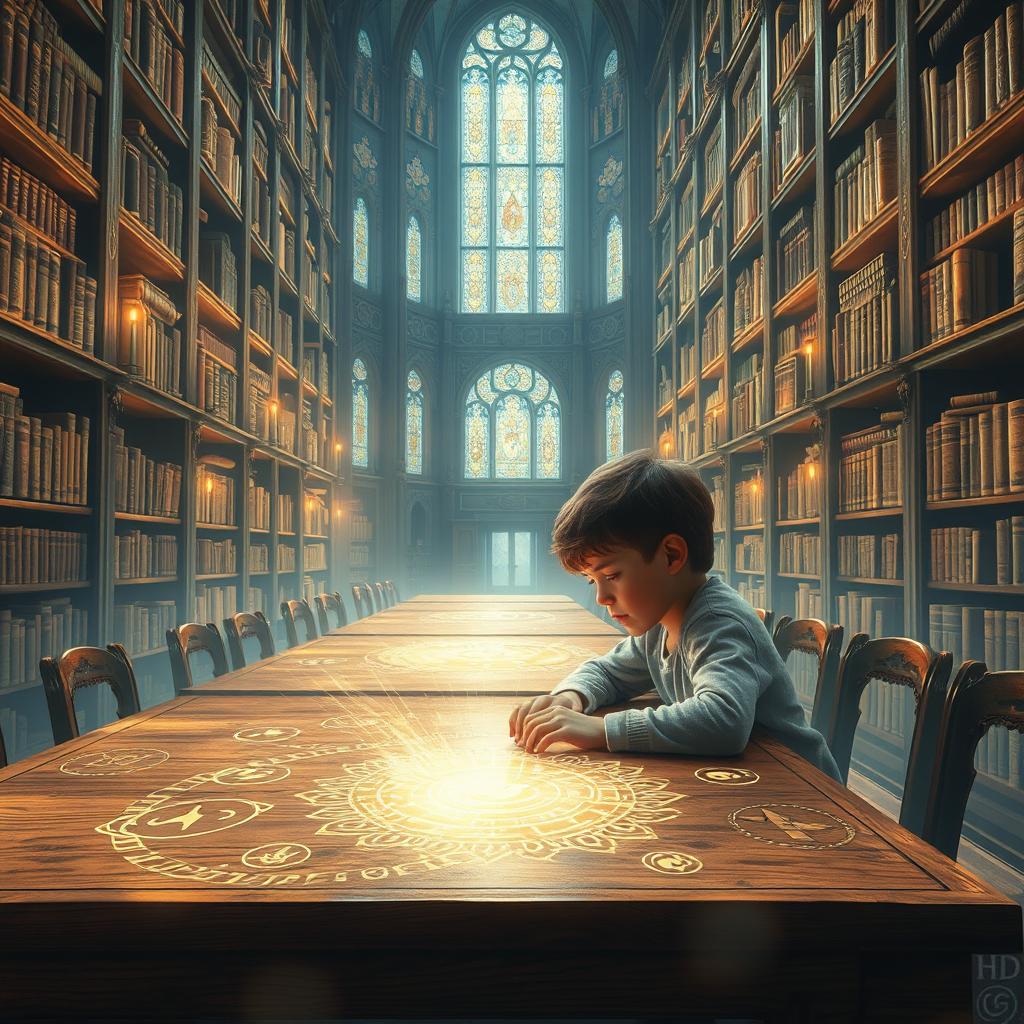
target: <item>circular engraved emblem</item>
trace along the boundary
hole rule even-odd
[[[312,667],[332,665],[337,663],[338,659],[327,657],[321,657],[317,658],[302,658],[297,660],[297,664],[308,667]]]
[[[364,719],[360,719],[345,715],[333,716],[320,723],[321,728],[333,730],[360,729],[370,727],[379,727],[381,724],[380,720],[371,718]]]
[[[122,834],[150,840],[173,839],[211,834],[243,824],[260,814],[271,809],[272,805],[241,799],[212,798],[170,802],[135,815],[128,816],[119,823],[118,831]]]
[[[753,839],[773,845],[799,849],[818,850],[834,848],[846,845],[856,836],[856,829],[829,812],[792,804],[774,803],[750,805],[731,812],[728,820],[737,830]]]
[[[268,727],[264,728],[247,728],[237,731],[234,735],[235,739],[246,742],[261,743],[279,742],[296,737],[300,732],[299,728],[289,727]]]
[[[253,765],[231,767],[218,771],[211,776],[211,781],[221,785],[235,786],[259,784],[266,784],[280,781],[288,777],[291,773],[291,768],[279,765],[271,765],[251,764]]]
[[[169,759],[169,753],[158,749],[148,748],[120,748],[104,751],[96,751],[80,754],[61,764],[60,771],[65,774],[77,776],[108,776],[128,774],[153,768]]]
[[[732,786],[748,785],[759,781],[760,777],[757,773],[747,769],[727,767],[712,767],[697,769],[694,776],[702,781],[719,785]]]
[[[647,852],[642,859],[644,866],[653,871],[665,874],[690,874],[702,870],[703,864],[700,859],[690,854],[676,851]]]
[[[251,849],[242,856],[242,863],[246,866],[252,868],[280,868],[296,866],[305,862],[313,855],[311,849],[303,844],[295,843],[278,842],[264,845]]]
[[[515,665],[517,672],[525,672],[563,669],[567,672],[580,663],[592,657],[594,652],[562,642],[554,642],[536,638],[495,638],[428,638],[422,643],[399,643],[365,655],[364,664],[384,670],[421,671],[425,665],[447,672],[480,672],[497,663]]]

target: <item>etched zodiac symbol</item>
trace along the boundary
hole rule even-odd
[[[153,808],[122,823],[120,832],[147,839],[174,839],[208,834],[240,825],[271,809],[273,805],[238,799],[213,799],[207,800],[176,802]]]
[[[703,864],[697,857],[690,854],[676,851],[663,851],[661,852],[649,852],[643,856],[642,861],[645,867],[657,872],[667,874],[689,874],[702,870]]]
[[[121,748],[111,750],[85,753],[72,758],[60,766],[60,771],[65,774],[81,776],[98,776],[127,774],[152,768],[168,760],[170,755],[162,750],[146,748]]]
[[[280,781],[288,777],[291,773],[291,769],[283,766],[265,765],[253,765],[248,767],[240,766],[230,767],[217,772],[211,777],[211,781],[223,785],[236,785],[265,784]]]
[[[275,727],[257,728],[253,727],[240,730],[233,735],[235,739],[247,742],[280,742],[284,740],[293,738],[301,733],[298,728],[288,727]]]
[[[848,844],[856,835],[855,828],[828,812],[789,804],[749,805],[733,812],[729,818],[731,824],[749,837],[771,844],[806,849],[826,849]],[[785,842],[778,838],[777,832],[782,832],[790,842]],[[746,827],[739,822],[747,823]]]
[[[246,866],[255,868],[260,867],[279,868],[298,865],[309,859],[312,854],[311,849],[303,844],[295,843],[271,843],[254,848],[246,852],[242,857],[242,861]]]
[[[735,786],[742,785],[748,785],[758,781],[760,777],[756,772],[741,768],[717,767],[715,768],[702,768],[695,771],[695,777],[703,781],[714,784]]]

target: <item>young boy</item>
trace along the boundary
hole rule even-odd
[[[583,749],[721,756],[741,754],[755,724],[837,780],[840,774],[821,734],[809,727],[785,666],[756,610],[719,577],[706,575],[713,563],[713,501],[699,475],[681,462],[657,459],[650,451],[638,451],[597,468],[563,507],[555,521],[552,550],[568,570],[584,574],[597,589],[597,600],[631,634],[605,655],[587,661],[558,684],[551,693],[520,704],[509,719],[510,736],[526,751],[540,753],[559,740]],[[613,712],[600,719],[588,713],[649,691],[653,685],[664,703],[660,707]]]

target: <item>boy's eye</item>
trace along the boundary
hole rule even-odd
[[[612,581],[618,578],[620,574],[616,573],[605,577],[606,581]]]

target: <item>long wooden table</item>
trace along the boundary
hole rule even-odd
[[[526,755],[507,738],[508,701],[487,697],[386,700],[267,697],[254,704],[212,696],[185,697],[20,762],[0,773],[5,859],[0,916],[8,941],[0,967],[5,1019],[25,1015],[233,1017],[614,1016],[725,1012],[784,1020],[869,1021],[969,1020],[969,953],[1019,950],[1021,910],[770,738],[756,735],[741,758],[629,757],[601,752]]]
[[[445,606],[423,604],[414,606],[401,604],[353,622],[337,631],[346,635],[429,636],[544,636],[579,635],[624,636],[616,627],[574,604],[562,606],[540,605],[526,606],[512,604],[506,607],[496,603],[477,606],[471,603],[453,603]]]
[[[508,604],[576,604],[570,597],[558,594],[513,594],[420,594],[400,603],[404,605],[456,603],[460,604],[469,603],[478,605],[487,604],[503,605]]]
[[[482,693],[520,697],[548,692],[578,665],[611,649],[623,638],[617,635],[541,636],[365,636],[342,630],[199,686],[194,691],[201,695],[234,693],[253,696],[271,694],[314,695],[326,694],[370,695],[390,693],[406,695]]]

